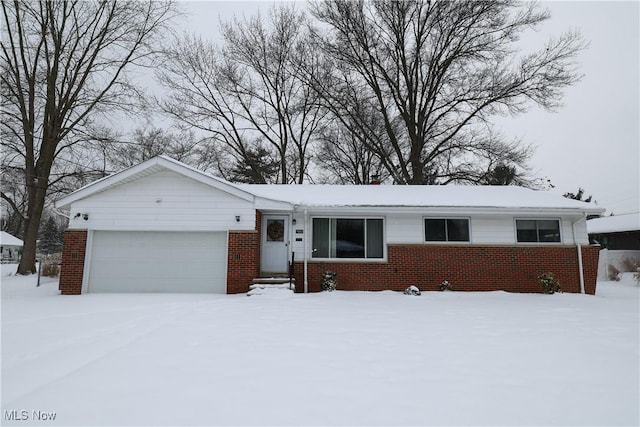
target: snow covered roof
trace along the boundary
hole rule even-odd
[[[456,208],[493,208],[525,210],[566,210],[578,213],[601,213],[605,210],[592,204],[565,198],[557,194],[512,186],[454,186],[362,185],[325,185],[303,184],[279,185],[235,184],[198,170],[166,156],[158,156],[125,170],[93,182],[68,195],[56,203],[57,208],[67,208],[74,202],[115,187],[166,170],[170,170],[248,201],[254,200],[258,209],[288,209],[299,206],[335,208],[402,207],[414,208],[431,207]]]
[[[598,234],[631,231],[636,231],[640,230],[640,213],[631,213],[629,214],[619,215],[597,218],[587,221],[587,229],[589,234]]]
[[[579,210],[585,212],[601,212],[605,210],[595,205],[570,199],[545,191],[537,191],[517,186],[463,186],[459,185],[433,186],[387,185],[315,185],[311,184],[293,185],[266,185],[244,184],[238,187],[259,197],[287,202],[294,205],[321,207],[386,207],[454,207],[499,208],[564,209]]]
[[[3,231],[1,231],[0,234],[0,244],[4,246],[23,246],[23,241],[17,238],[10,234]]]

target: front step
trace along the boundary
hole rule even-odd
[[[286,277],[262,277],[260,278],[254,278],[252,283],[256,285],[267,285],[286,284],[290,284],[290,279]],[[291,278],[291,283],[295,285],[295,278]]]
[[[253,284],[249,285],[250,291],[246,294],[250,296],[266,294],[275,295],[285,295],[281,293],[285,291],[289,293],[295,292],[295,279],[292,278],[291,281],[287,278],[262,277],[253,279]]]

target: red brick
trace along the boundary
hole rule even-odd
[[[542,292],[537,276],[550,271],[558,279],[564,292],[581,292],[576,246],[486,246],[420,245],[388,245],[388,262],[308,262],[308,287],[311,292],[320,291],[321,278],[324,271],[337,271],[338,289],[371,291],[390,290],[400,291],[413,284],[426,291],[436,290],[443,280],[449,281],[455,291],[489,291],[502,290],[512,292]],[[582,246],[582,253],[586,294],[595,294],[599,247],[595,246]],[[295,269],[296,283],[303,283],[303,262],[296,262]],[[303,287],[299,286],[296,291],[301,292]]]
[[[63,295],[79,295],[82,291],[82,284],[86,249],[87,235],[87,230],[68,230],[64,232],[63,247],[59,285],[59,289]]]
[[[259,211],[256,211],[256,231],[229,231],[227,271],[227,294],[244,293],[249,292],[249,286],[254,278],[258,277],[260,272],[260,243],[261,215]]]

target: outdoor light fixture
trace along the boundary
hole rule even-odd
[[[240,215],[237,215],[235,216],[236,222],[240,222]]]
[[[89,215],[88,213],[84,213],[82,216],[85,221],[89,219]]]
[[[292,224],[295,225],[296,225],[297,221],[294,217],[292,220]]]
[[[82,214],[78,212],[74,217],[74,219],[76,219],[80,217],[81,215]]]

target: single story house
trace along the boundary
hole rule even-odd
[[[596,218],[587,221],[587,229],[590,242],[601,246],[601,250],[598,271],[598,279],[603,280],[615,279],[618,272],[632,271],[634,266],[640,264],[640,212]]]
[[[596,218],[587,221],[587,229],[590,241],[599,244],[603,249],[616,250],[635,250],[640,251],[640,212]]]
[[[153,292],[246,293],[254,278],[287,275],[291,261],[297,292],[319,292],[324,271],[335,271],[339,290],[402,290],[413,284],[424,290],[437,290],[441,282],[447,280],[454,290],[540,292],[537,276],[547,272],[553,273],[567,292],[595,293],[598,247],[589,245],[586,228],[586,215],[603,213],[601,207],[522,187],[489,186],[299,185],[237,185],[197,170],[163,155],[84,186],[56,203],[57,208],[69,211],[70,225],[65,235],[60,284],[63,295],[91,292]]]
[[[23,245],[23,241],[12,235],[4,231],[0,231],[0,260],[5,263],[17,262],[20,260],[20,256],[22,249]]]

